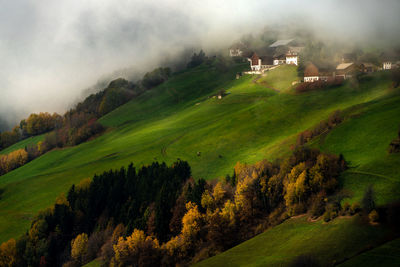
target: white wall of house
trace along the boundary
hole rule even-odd
[[[277,66],[275,65],[285,64],[286,62],[286,60],[273,59],[275,60],[273,60],[273,65],[274,65]]]
[[[319,80],[319,76],[307,76],[309,77],[304,77],[304,82],[314,82]]]
[[[298,63],[298,56],[287,56],[286,59],[286,64],[289,64],[296,65],[297,67]]]
[[[392,63],[390,62],[384,62],[383,64],[383,68],[384,70],[388,70],[392,68]]]
[[[252,63],[251,59],[247,59],[250,61],[251,70],[253,71],[257,71],[261,70],[261,59],[258,60],[258,65],[252,65]]]

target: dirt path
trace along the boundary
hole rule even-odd
[[[350,170],[346,172],[350,173],[359,174],[373,176],[384,178],[395,182],[398,182],[398,180],[391,177],[379,174],[372,173],[363,171],[352,171]]]
[[[182,134],[182,135],[176,138],[169,143],[165,146],[161,148],[161,152],[162,156],[166,157],[167,155],[167,148],[181,139],[185,134]]]
[[[276,92],[280,93],[280,90],[277,89],[269,85],[268,83],[264,82],[258,82],[259,78],[260,80],[261,78],[266,76],[268,74],[261,74],[263,75],[259,75],[259,76],[252,80],[252,83],[265,87],[265,88],[274,90]]]

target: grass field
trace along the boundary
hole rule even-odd
[[[237,161],[250,163],[265,158],[272,160],[290,154],[290,147],[294,142],[298,133],[312,127],[338,109],[347,109],[360,104],[365,105],[363,113],[353,120],[361,119],[369,110],[385,108],[381,116],[386,119],[376,127],[372,126],[368,131],[382,131],[371,146],[366,145],[362,154],[344,150],[345,157],[352,162],[353,169],[345,175],[357,175],[364,182],[364,175],[353,171],[363,171],[389,177],[390,179],[380,180],[375,176],[371,178],[375,183],[381,181],[382,192],[398,185],[398,177],[393,173],[399,157],[385,157],[381,161],[388,165],[375,169],[374,162],[362,157],[363,153],[377,152],[373,149],[378,143],[381,151],[395,135],[400,121],[395,124],[395,118],[400,116],[400,110],[394,103],[400,99],[399,94],[389,90],[390,82],[385,74],[378,74],[370,81],[361,84],[357,87],[347,84],[341,87],[328,90],[297,95],[289,92],[291,83],[295,77],[295,68],[290,66],[277,68],[254,83],[254,76],[245,76],[236,81],[235,74],[248,66],[238,64],[227,72],[220,74],[214,66],[203,66],[174,75],[169,81],[121,107],[105,116],[100,121],[111,129],[105,134],[96,139],[78,146],[49,152],[20,168],[0,177],[0,187],[4,190],[0,200],[0,242],[18,236],[28,229],[32,217],[40,210],[51,205],[59,194],[66,191],[72,184],[105,170],[122,166],[133,162],[137,165],[147,164],[155,160],[171,163],[178,158],[188,161],[192,167],[193,177],[198,178],[203,177],[207,179],[218,178],[232,172],[233,167]],[[339,135],[350,134],[354,131],[359,134],[365,131],[362,129],[356,130],[343,124],[326,137],[319,145],[324,151],[341,152],[341,146],[334,143],[343,141]],[[359,189],[354,181],[343,176],[343,183],[357,198],[363,189]],[[227,90],[230,94],[221,100],[209,97],[221,89]],[[395,195],[389,196],[379,201],[388,201]],[[372,110],[371,117],[364,120],[365,124],[374,117]],[[379,154],[371,156],[371,160],[379,159]],[[387,166],[391,167],[393,172],[386,171]],[[292,74],[281,75],[280,71]],[[364,146],[360,141],[356,146]],[[201,152],[201,157],[197,156],[197,152]]]
[[[233,248],[216,256],[203,261],[195,265],[196,267],[209,266],[288,266],[298,255],[308,255],[316,259],[321,266],[329,266],[346,258],[350,258],[356,255],[357,250],[361,251],[379,240],[384,238],[386,234],[386,229],[371,226],[362,222],[359,216],[349,218],[337,218],[329,223],[324,223],[320,220],[316,222],[309,222],[306,217],[290,219],[279,225],[249,240],[244,242]]]
[[[376,248],[361,254],[339,265],[341,267],[356,267],[358,266],[363,267],[386,266],[400,266],[400,239],[396,239]]]
[[[400,192],[400,155],[388,155],[387,150],[389,142],[396,136],[400,123],[400,98],[398,93],[389,90],[386,94],[345,111],[346,117],[345,121],[326,135],[316,139],[311,143],[311,147],[317,147],[324,151],[337,154],[342,153],[351,166],[340,178],[343,189],[349,196],[343,200],[349,202],[360,201],[366,189],[370,184],[374,188],[377,204],[381,205],[398,199]],[[280,247],[276,250],[269,252],[269,248],[277,246],[275,241],[269,241],[270,236],[266,233],[277,231],[275,228],[285,227],[285,223],[230,250],[207,260],[198,266],[222,266],[224,262],[229,262],[233,266],[261,266],[265,265],[272,266],[279,263],[288,263],[285,257],[285,248]],[[286,244],[286,234],[290,234],[292,239],[297,240],[292,244],[296,247],[289,247],[287,255],[314,252],[318,255],[327,256],[320,260],[324,264],[330,264],[329,259],[343,259],[351,256],[350,254],[364,247],[364,243],[360,241],[353,242],[353,247],[347,247],[347,253],[341,252],[336,255],[330,255],[330,251],[325,250],[330,247],[335,254],[342,248],[338,245],[332,246],[331,242],[336,242],[346,248],[348,241],[337,239],[343,232],[328,228],[327,233],[331,234],[332,238],[318,239],[321,232],[320,225],[308,223],[309,231],[315,231],[320,234],[310,238],[305,230],[291,231],[285,228],[277,239]],[[387,251],[385,246],[376,252],[389,263],[393,258],[398,263],[398,257],[390,254],[396,250],[396,256],[400,254],[395,248]],[[379,244],[378,238],[371,233],[364,233],[370,242],[371,246]],[[359,264],[376,254],[372,252],[351,261]],[[360,225],[350,221],[342,220],[343,227],[357,229]],[[307,240],[312,244],[309,249],[303,242]],[[353,240],[353,234],[346,233],[349,240]],[[261,244],[262,240],[267,240],[265,244]],[[396,266],[395,264],[385,266]],[[345,266],[354,266],[350,264]]]

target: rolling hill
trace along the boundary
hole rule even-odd
[[[226,71],[220,71],[216,62],[174,74],[170,80],[140,96],[101,118],[100,122],[110,128],[105,134],[89,142],[73,147],[51,151],[20,168],[0,177],[0,187],[2,191],[0,202],[0,241],[19,236],[27,230],[31,219],[38,211],[51,205],[59,194],[64,192],[73,184],[96,173],[133,162],[139,166],[156,160],[171,163],[178,158],[189,161],[194,178],[214,179],[231,173],[236,161],[252,163],[265,158],[275,160],[290,153],[290,147],[295,143],[298,133],[313,127],[340,108],[346,116],[345,121],[330,132],[314,140],[309,145],[336,154],[342,153],[350,163],[351,168],[340,177],[343,188],[349,192],[347,202],[358,201],[369,184],[374,184],[379,204],[385,204],[396,199],[400,191],[399,155],[388,155],[386,151],[388,144],[396,135],[400,122],[400,92],[392,89],[388,73],[376,73],[358,84],[347,83],[339,87],[296,95],[290,88],[292,82],[297,80],[296,68],[292,66],[282,66],[268,73],[264,77],[246,76],[235,80],[235,73],[247,68],[247,64],[234,64]],[[207,261],[203,264],[223,264],[228,257],[232,265],[239,265],[242,261],[250,265],[273,263],[280,257],[279,250],[265,251],[285,240],[283,235],[279,234],[290,230],[294,242],[287,244],[282,253],[305,248],[304,243],[295,241],[307,236],[310,242],[336,247],[346,241],[338,234],[345,228],[352,235],[359,223],[354,219],[337,219],[328,224],[310,223],[301,219],[293,219]],[[385,234],[385,229],[362,226],[367,237],[357,235],[356,241],[359,246],[354,249],[349,245],[343,257],[351,257],[366,245],[377,245]],[[211,97],[223,88],[229,94],[221,99]],[[327,237],[322,240],[318,234],[322,230]],[[24,143],[17,143],[14,147],[24,147]],[[335,256],[333,252],[327,260],[331,261]],[[275,241],[266,245],[266,239]],[[253,257],[254,253],[262,256]]]

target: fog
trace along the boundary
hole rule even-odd
[[[212,52],[227,48],[231,43],[247,33],[256,33],[266,26],[281,24],[294,25],[301,30],[300,24],[313,31],[322,38],[351,43],[369,43],[377,45],[398,43],[400,0],[361,1],[327,0],[322,1],[268,0],[259,1],[217,0],[159,0],[133,1],[89,0],[84,1],[72,0],[0,0],[0,119],[4,118],[10,123],[15,123],[31,112],[45,111],[62,113],[82,97],[82,92],[99,82],[102,78],[122,75],[129,78],[155,67],[161,63],[178,56],[183,50],[201,48]],[[117,70],[129,70],[123,72]]]

